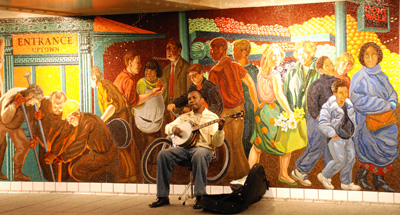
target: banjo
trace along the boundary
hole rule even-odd
[[[187,121],[183,122],[176,126],[177,127],[182,131],[180,135],[173,135],[173,134],[170,136],[172,141],[173,145],[181,147],[189,148],[194,146],[198,140],[199,136],[199,130],[202,128],[206,127],[215,123],[222,119],[234,118],[243,117],[245,112],[241,111],[234,114],[230,115],[214,120],[208,122],[197,126],[192,122],[191,121]]]

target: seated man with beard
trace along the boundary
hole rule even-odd
[[[34,113],[35,120],[41,120],[44,134],[46,139],[47,149],[50,151],[54,142],[60,141],[64,138],[68,137],[71,132],[70,128],[67,122],[61,119],[63,111],[63,106],[67,99],[65,93],[61,91],[53,91],[49,96],[45,96],[41,103],[39,111]],[[35,144],[30,146],[35,149],[37,141],[40,141],[39,154],[39,160],[41,168],[42,168],[44,177],[49,181],[53,181],[49,165],[47,165],[44,161],[45,150],[41,133],[39,126],[35,122],[32,127],[33,136],[35,140],[33,141]],[[63,181],[67,180],[69,176],[67,169],[67,165],[63,165],[62,177],[54,176],[59,178]],[[53,170],[58,170],[57,166],[53,164]]]

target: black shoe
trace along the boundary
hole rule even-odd
[[[395,190],[393,189],[385,182],[384,177],[383,175],[373,175],[373,179],[372,181],[374,186],[377,192],[381,187],[384,191],[389,192],[395,192]]]
[[[167,197],[159,197],[158,196],[157,201],[153,202],[154,203],[149,204],[149,207],[153,208],[160,207],[165,205],[169,205],[170,203],[169,198]]]
[[[202,208],[201,204],[200,206],[201,196],[197,196],[196,199],[194,206],[193,204],[193,209],[202,209]]]
[[[355,182],[358,183],[359,181],[360,186],[365,190],[372,191],[372,187],[368,184],[367,180],[367,176],[369,172],[369,171],[362,167],[361,166],[355,176]]]

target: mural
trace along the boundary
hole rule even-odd
[[[160,149],[169,146],[157,139],[165,136],[165,126],[182,113],[188,112],[187,97],[192,90],[200,90],[205,96],[205,106],[222,118],[243,111],[244,118],[227,118],[224,128],[226,143],[216,149],[216,159],[209,166],[208,183],[219,184],[240,183],[255,163],[261,163],[266,170],[267,177],[273,187],[303,187],[320,189],[367,190],[399,192],[398,127],[399,57],[398,1],[390,1],[384,5],[367,5],[348,2],[326,3],[174,13],[75,18],[0,19],[0,69],[1,73],[0,160],[2,167],[1,180],[30,181],[60,181],[136,183],[155,183],[156,173],[155,159]],[[189,179],[188,167],[177,167],[170,183],[186,183]],[[336,4],[342,4],[346,10],[339,10]]]

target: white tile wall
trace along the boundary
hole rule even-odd
[[[157,192],[157,185],[155,184],[149,184],[149,193],[152,194],[156,194]]]
[[[277,188],[277,197],[280,198],[290,198],[290,188]]]
[[[56,182],[46,182],[48,183],[44,183],[44,190],[49,192],[54,191],[56,191]]]
[[[333,190],[321,189],[320,189],[318,194],[319,196],[319,200],[333,200]]]
[[[149,185],[147,184],[137,184],[137,193],[147,193],[145,194],[149,193]]]
[[[102,183],[102,192],[109,193],[113,193],[114,191],[114,184],[112,183]]]
[[[102,192],[102,183],[90,183],[89,189],[90,187],[90,192]]]
[[[65,182],[59,182],[55,183],[56,185],[56,191],[63,192],[69,191],[67,189],[67,183]]]
[[[114,192],[117,193],[123,193],[127,192],[125,190],[125,184],[119,183],[115,183],[113,184]]]
[[[363,191],[363,201],[366,202],[378,202],[378,194],[377,192],[369,191]]]
[[[33,182],[33,191],[40,191],[40,192],[44,191],[44,184],[46,183],[42,182]],[[48,182],[51,183],[55,183],[53,182]]]
[[[264,195],[264,197],[272,198],[276,198],[277,196],[277,188],[270,187],[269,190],[268,189]]]
[[[381,203],[394,203],[394,193],[383,192],[379,192],[378,195],[378,201]]]
[[[77,182],[68,182],[67,185],[67,191],[72,192],[78,192],[79,190],[79,186]]]
[[[338,201],[347,201],[348,199],[348,195],[347,191],[343,190],[333,190],[333,200]]]
[[[290,198],[299,199],[304,199],[304,189],[298,188],[290,188]]]
[[[226,194],[228,194],[232,193],[232,190],[230,186],[223,186],[223,192]]]
[[[78,185],[79,192],[90,192],[90,183],[84,182],[79,182]]]
[[[400,193],[394,193],[394,203],[400,204]]]
[[[211,187],[211,191],[210,194],[223,194],[224,192],[224,188],[223,186],[219,186],[215,185],[213,186],[209,186]]]
[[[363,191],[348,191],[348,201],[359,201],[359,202],[363,201]]]
[[[1,182],[0,183],[0,191],[7,191],[11,190],[11,183],[7,181],[3,181]]]
[[[125,184],[125,192],[128,193],[137,193],[138,191],[137,186],[139,185],[135,184]]]
[[[181,184],[177,185],[170,186],[170,193],[176,194],[177,195],[181,195],[184,191],[186,187],[186,185],[179,185]]]
[[[206,191],[207,193],[211,193],[211,187],[210,186],[206,186]]]
[[[22,191],[32,191],[33,189],[33,183],[31,182],[25,182],[23,183],[22,184]]]
[[[319,199],[319,193],[317,189],[304,189],[305,193],[305,199]]]
[[[32,191],[37,192],[73,192],[114,193],[126,193],[130,194],[134,193],[143,194],[156,194],[156,184],[135,184],[131,183],[127,184],[119,183],[100,183],[66,182],[14,182],[4,181],[0,183],[0,191],[8,191],[19,192],[17,191],[30,192]],[[285,198],[315,200],[352,201],[370,203],[391,203],[400,204],[400,193],[393,193],[369,191],[355,191],[337,190],[315,189],[291,188],[280,188],[270,187],[264,195],[264,197],[271,198]],[[209,185],[206,188],[207,193],[212,194],[232,193],[230,186]],[[176,195],[181,195],[187,185],[179,185],[173,184],[171,187],[170,193]]]
[[[21,191],[22,189],[22,182],[14,181],[10,183],[12,184],[11,185],[10,190],[13,191]]]

